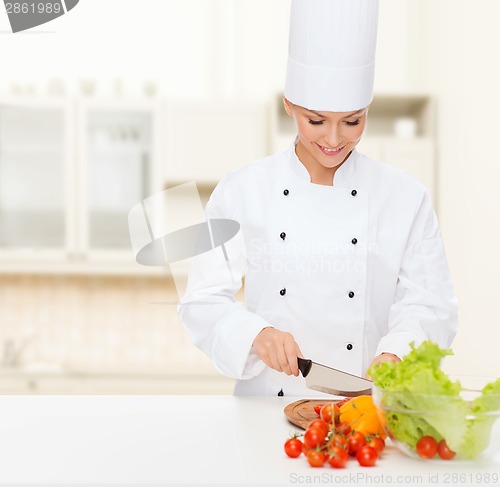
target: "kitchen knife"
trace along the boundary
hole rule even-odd
[[[303,359],[299,357],[298,362],[299,369],[306,380],[307,387],[314,390],[340,396],[353,397],[361,395],[371,395],[372,381],[320,364],[314,362],[308,359]]]

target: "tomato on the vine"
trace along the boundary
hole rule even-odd
[[[434,457],[437,452],[438,448],[438,444],[436,440],[431,436],[424,436],[417,442],[416,449],[417,453],[420,457],[430,459]]]
[[[326,456],[324,452],[320,450],[312,449],[307,453],[307,459],[310,466],[315,467],[322,467],[326,461]]]
[[[374,448],[368,445],[364,445],[358,450],[356,454],[356,458],[359,464],[359,465],[368,467],[369,466],[373,466],[377,463],[378,455]]]
[[[339,446],[334,446],[329,449],[329,457],[328,462],[332,467],[337,468],[344,468],[348,460],[349,456],[346,450]]]
[[[289,439],[285,442],[284,447],[285,452],[288,456],[292,458],[296,458],[301,455],[303,449],[303,445],[301,440],[297,438],[292,438],[290,439]]]
[[[324,431],[326,437],[329,431],[329,426],[326,422],[321,419],[315,419],[308,425],[308,429],[312,429],[315,428]]]
[[[321,429],[315,428],[308,428],[304,434],[304,442],[307,446],[311,448],[315,448],[321,445],[325,441],[326,435],[325,431]]]
[[[346,437],[340,434],[333,434],[335,435],[331,436],[328,442],[328,445],[341,447],[345,450],[347,450],[348,441]]]
[[[311,449],[308,445],[307,446],[305,442],[302,445],[302,451],[305,456],[307,456],[308,453]]]
[[[379,456],[381,454],[385,447],[385,443],[384,439],[378,436],[368,436],[366,437],[367,445],[370,446],[375,449]]]
[[[438,449],[437,449],[439,457],[445,460],[450,460],[454,458],[456,454],[457,453],[453,451],[449,448],[444,439],[442,439],[438,444]]]
[[[332,423],[333,411],[334,407],[333,403],[329,403],[324,405],[323,406],[320,410],[320,415],[321,419],[327,423]]]
[[[348,449],[349,453],[353,456],[355,456],[359,449],[366,445],[366,440],[365,435],[357,431],[356,431],[350,435],[348,439]]]
[[[348,436],[351,432],[351,425],[345,422],[342,422],[337,425],[336,426],[336,432],[343,435]]]

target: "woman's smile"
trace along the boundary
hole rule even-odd
[[[316,144],[319,148],[325,155],[332,156],[337,155],[341,153],[345,146],[345,145],[340,147],[340,148],[335,149],[326,147],[316,143]]]

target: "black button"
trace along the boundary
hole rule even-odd
[[[287,189],[286,188],[283,192],[283,193],[286,197],[289,193],[289,190]]]
[[[356,238],[353,238],[351,242],[353,245],[356,245],[357,243],[358,242]]]
[[[280,290],[280,295],[283,296],[286,294],[286,288],[284,288]]]
[[[357,194],[357,190],[352,190],[351,193],[352,196],[356,196]]]
[[[280,397],[284,396],[284,393],[282,389],[278,392],[277,396],[281,396]]]
[[[350,350],[349,351],[353,349],[353,345],[349,343],[350,344],[347,344],[346,348],[348,349],[346,350]]]
[[[280,235],[280,239],[281,237],[284,241],[286,237],[286,233],[282,232]]]
[[[354,292],[350,291],[348,295],[350,297],[348,298],[353,298],[355,296]]]

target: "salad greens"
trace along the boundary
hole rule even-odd
[[[463,389],[459,381],[452,381],[440,368],[441,359],[453,353],[450,349],[442,349],[435,343],[426,340],[417,349],[412,342],[411,350],[400,363],[384,362],[371,368],[368,372],[371,376],[376,387],[383,390],[376,392],[385,410],[385,421],[394,438],[407,444],[414,449],[420,438],[427,435],[432,436],[438,441],[445,439],[448,447],[462,457],[474,458],[488,446],[490,432],[497,415],[487,413],[500,410],[500,379],[492,382],[484,387],[481,395],[472,401],[467,401],[460,395]]]

